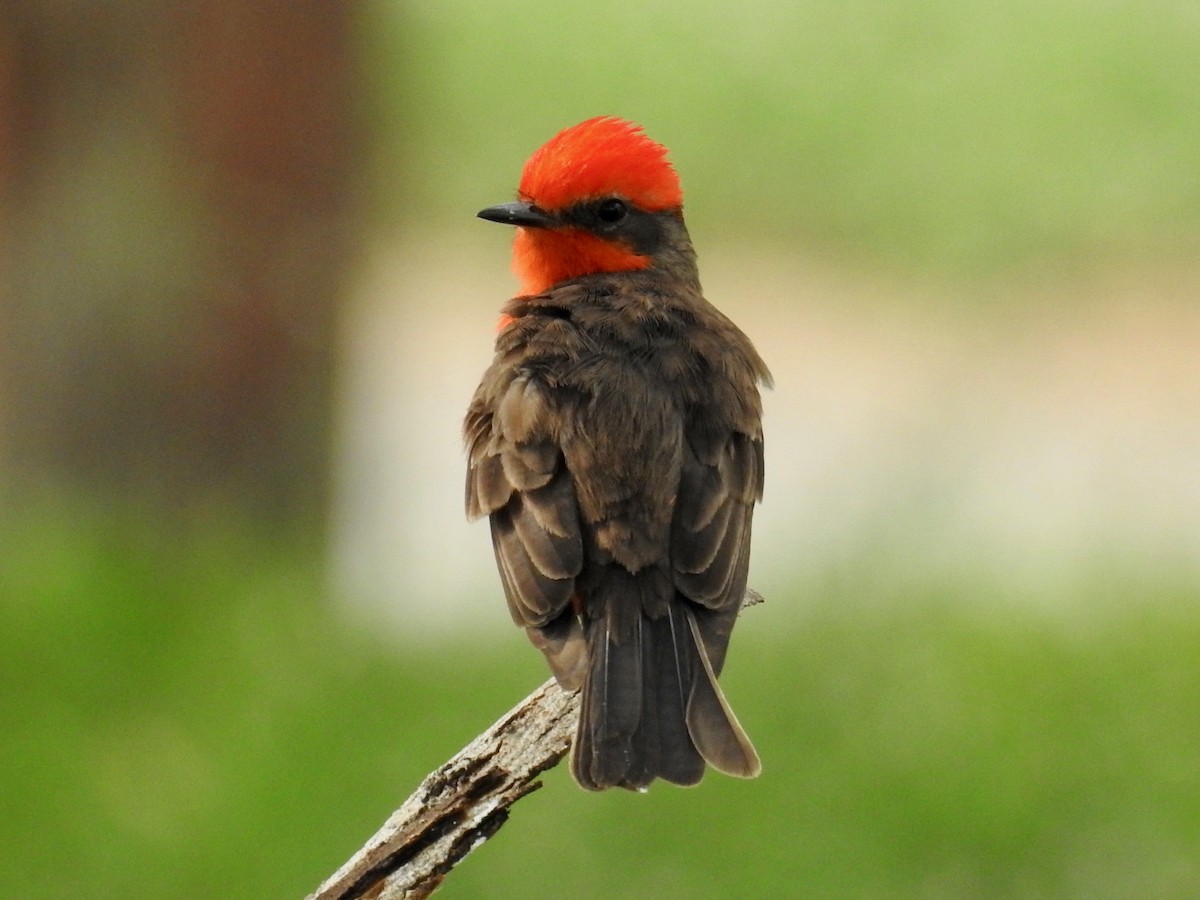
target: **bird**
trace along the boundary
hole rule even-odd
[[[730,638],[746,589],[753,511],[763,494],[764,456],[760,386],[771,387],[771,373],[745,334],[704,297],[684,216],[680,179],[664,146],[651,139],[640,125],[614,116],[598,116],[561,131],[528,157],[514,201],[484,208],[478,217],[515,227],[512,264],[521,292],[502,307],[492,360],[470,402],[463,428],[467,459],[466,510],[469,519],[489,518],[495,557],[510,615],[543,654],[562,689],[582,692],[570,770],[582,788],[645,790],[655,779],[686,786],[699,783],[708,766],[735,777],[756,777],[761,760],[718,685]]]

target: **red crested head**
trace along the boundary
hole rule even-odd
[[[526,163],[518,189],[519,200],[480,211],[481,218],[517,226],[512,263],[525,295],[539,294],[566,280],[594,274],[640,270],[654,265],[654,255],[668,245],[666,218],[682,224],[682,194],[679,178],[667,157],[667,149],[647,137],[640,126],[611,116],[595,117],[560,132],[535,152]],[[675,240],[687,240],[685,231]]]
[[[520,198],[550,212],[557,212],[582,201],[616,195],[650,212],[681,208],[682,193],[678,176],[668,159],[667,148],[647,137],[639,125],[611,116],[602,116],[590,119],[561,131],[535,152],[526,163],[519,187]]]

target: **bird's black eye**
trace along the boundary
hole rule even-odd
[[[619,199],[613,198],[601,202],[597,209],[597,216],[603,222],[611,224],[618,222],[626,216],[628,210],[625,202]]]

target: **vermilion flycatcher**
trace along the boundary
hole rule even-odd
[[[716,682],[746,587],[753,508],[764,490],[760,384],[770,385],[769,371],[745,335],[702,296],[694,252],[682,216],[682,192],[665,147],[649,139],[637,124],[601,116],[564,130],[535,152],[525,165],[516,201],[482,210],[479,217],[516,226],[513,263],[522,291],[503,308],[495,356],[472,400],[463,428],[469,456],[465,506],[471,518],[489,515],[495,554],[510,612],[542,652],[562,687],[584,692],[571,766],[576,780],[587,789],[642,788],[658,777],[685,786],[700,781],[706,763],[732,776],[755,777],[762,765]]]

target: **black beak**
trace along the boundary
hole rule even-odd
[[[482,210],[477,214],[480,218],[490,221],[517,226],[537,228],[546,228],[553,227],[558,224],[556,219],[529,203],[521,201],[515,201],[486,208]]]

